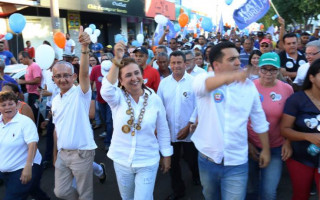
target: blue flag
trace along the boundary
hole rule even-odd
[[[219,21],[218,33],[219,32],[222,34],[224,34],[224,31],[223,18],[221,13],[220,23]]]
[[[252,23],[257,21],[263,17],[268,11],[270,7],[269,0],[247,0],[247,1],[243,6],[238,9],[234,11],[233,16],[234,19],[240,30],[245,28]]]

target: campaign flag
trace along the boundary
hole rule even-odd
[[[220,23],[219,21],[218,33],[219,31],[222,35],[224,31],[223,18],[221,13]]]
[[[241,7],[235,10],[233,14],[233,17],[236,23],[241,30],[245,28],[251,24],[252,23],[257,21],[263,17],[268,11],[270,7],[270,5],[269,0],[247,0],[247,2]]]

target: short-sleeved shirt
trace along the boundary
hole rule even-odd
[[[284,113],[291,116],[295,118],[293,129],[297,131],[305,133],[320,134],[320,133],[317,127],[320,125],[320,111],[313,103],[309,98],[304,91],[300,91],[295,93],[287,99],[284,109]],[[311,143],[308,141],[291,141],[293,152],[292,158],[297,161],[311,167],[319,167],[319,159],[320,153],[316,156],[312,156],[306,151]]]
[[[1,91],[3,86],[8,83],[12,83],[16,85],[18,85],[18,84],[13,78],[6,74],[4,74],[3,79],[5,80],[0,80],[0,91]]]
[[[300,65],[302,65],[306,63],[307,61],[305,57],[302,53],[298,51],[298,55],[297,60],[295,60],[288,55],[285,51],[282,51],[279,55],[281,63],[281,67],[286,69],[286,71],[291,72],[297,72]]]
[[[94,81],[96,85],[97,97],[98,98],[96,98],[99,103],[106,103],[101,96],[101,93],[100,92],[102,84],[103,76],[101,72],[101,65],[97,65],[93,67],[90,75],[90,81]]]
[[[160,76],[158,70],[155,69],[149,65],[148,64],[144,70],[143,76],[144,80],[144,84],[152,89],[153,89],[156,93],[160,82]]]
[[[24,47],[24,51],[28,52],[31,58],[34,58],[35,56],[35,52],[34,47],[29,47],[31,48],[26,47],[25,49]]]
[[[83,93],[80,85],[76,86],[73,85],[66,93],[61,96],[60,94],[56,95],[52,102],[52,111],[53,121],[57,135],[57,145],[59,152],[61,149],[74,150],[92,150],[97,147],[94,140],[91,125],[89,119],[89,111],[92,93],[90,88],[87,93]]]
[[[5,65],[10,65],[11,63],[11,59],[13,56],[13,54],[11,52],[7,51],[3,51],[1,52],[0,53],[0,60],[3,60],[5,63]]]
[[[28,66],[26,71],[25,78],[26,81],[30,81],[36,79],[34,78],[42,77],[42,71],[38,64],[34,62],[32,64]],[[35,94],[39,95],[39,91],[38,93],[37,89],[41,84],[40,82],[39,84],[33,85],[26,84],[26,88],[28,93],[31,94]]]
[[[304,63],[306,64],[301,65],[298,70],[297,73],[297,75],[293,82],[294,83],[298,85],[298,86],[302,86],[304,82],[307,72],[310,66],[310,64],[308,63]]]
[[[39,139],[37,129],[34,123],[30,118],[19,113],[17,113],[10,122],[4,124],[3,122],[2,115],[0,115],[0,167],[0,172],[11,172],[19,170],[24,168],[27,161],[28,153],[28,144],[34,142],[38,142]],[[33,163],[37,164],[41,164],[41,155],[37,149],[35,156]]]
[[[284,139],[280,133],[280,123],[285,103],[288,97],[292,95],[293,91],[292,87],[288,84],[281,81],[277,81],[276,85],[272,87],[263,87],[260,83],[259,79],[256,79],[253,81],[259,93],[260,98],[263,109],[266,115],[267,121],[270,123],[268,132],[269,136],[269,143],[271,148],[280,147],[284,143]],[[249,122],[248,127],[249,141],[257,147],[262,148],[260,140],[258,136],[252,129]]]
[[[65,53],[68,54],[73,54],[71,55],[75,54],[75,48],[74,48],[72,52],[71,51],[72,47],[75,47],[75,42],[73,41],[75,40],[70,39],[68,40],[67,41],[65,47]]]

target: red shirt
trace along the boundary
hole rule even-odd
[[[152,89],[153,89],[156,93],[160,82],[160,75],[158,71],[149,65],[147,65],[147,66],[144,70],[143,76],[144,80],[144,84],[148,87]]]
[[[33,58],[35,57],[35,51],[33,47],[28,48],[27,46],[25,49],[24,47],[24,51],[29,53],[30,57]]]
[[[93,67],[90,75],[90,81],[94,81],[96,85],[97,95],[97,101],[100,103],[106,103],[101,96],[100,91],[101,89],[103,76],[101,72],[101,65],[97,65]]]

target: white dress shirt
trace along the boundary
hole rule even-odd
[[[66,93],[61,96],[61,93],[55,96],[52,102],[52,109],[53,123],[55,124],[55,128],[57,136],[57,145],[59,152],[61,149],[72,150],[92,150],[97,148],[93,136],[91,125],[89,119],[89,112],[91,97],[91,89],[86,93],[84,94],[80,86],[75,86],[73,85]]]
[[[151,88],[152,94],[147,90],[143,91],[149,95],[145,109],[145,111],[141,125],[141,130],[135,130],[135,135],[131,136],[131,132],[127,133],[122,132],[122,126],[127,125],[127,121],[130,119],[130,115],[125,114],[128,107],[125,94],[123,90],[117,87],[117,83],[112,85],[106,78],[103,78],[102,87],[100,91],[102,98],[110,105],[112,112],[114,130],[110,148],[107,155],[110,159],[119,164],[129,167],[142,167],[151,166],[159,162],[160,159],[159,150],[164,157],[173,155],[173,149],[170,143],[170,134],[166,117],[166,113],[160,98],[157,96]],[[135,123],[137,123],[140,112],[143,107],[144,95],[140,96],[138,103],[135,102],[133,98],[129,95],[134,113]],[[157,137],[155,134],[155,129],[157,132]]]
[[[39,139],[37,129],[34,123],[30,118],[19,113],[17,113],[10,122],[4,124],[3,122],[2,115],[0,115],[0,172],[11,172],[16,171],[25,167],[27,161],[28,153],[28,144],[34,142],[38,142]],[[33,163],[40,165],[41,161],[41,155],[37,148]]]
[[[310,66],[309,62],[307,63],[306,63],[302,65],[298,68],[296,77],[293,82],[294,83],[298,85],[298,86],[302,86],[306,76],[308,70]]]
[[[52,101],[55,96],[60,93],[60,89],[58,87],[54,82],[52,78],[53,74],[53,72],[50,69],[43,71],[44,86],[45,84],[47,87],[47,91],[51,93],[52,93],[52,95],[47,97],[47,101],[46,105],[49,107],[53,106],[52,105]]]
[[[190,74],[191,75],[194,77],[195,77],[200,74],[205,73],[207,73],[207,71],[202,68],[201,68],[196,65],[193,69]]]
[[[182,141],[187,142],[191,142],[190,137],[192,136],[190,135],[186,138],[182,140],[177,140],[178,132],[187,125],[194,111],[196,106],[195,97],[193,90],[192,91],[193,78],[189,73],[185,73],[181,80],[177,81],[173,78],[173,74],[163,79],[160,83],[157,93],[161,99],[164,105],[171,135],[171,142],[180,142]]]
[[[253,82],[248,79],[243,83],[237,83],[235,82],[228,85],[224,85],[210,92],[206,90],[205,82],[208,77],[213,75],[201,74],[195,78],[193,87],[196,97],[199,118],[199,122],[197,127],[191,138],[199,152],[213,159],[217,163],[221,163],[224,159],[224,165],[229,166],[240,165],[246,163],[248,160],[248,150],[247,139],[248,135],[247,130],[247,123],[250,116],[253,130],[257,133],[263,133],[268,131],[269,124],[266,120],[266,117],[261,105],[259,94]]]

